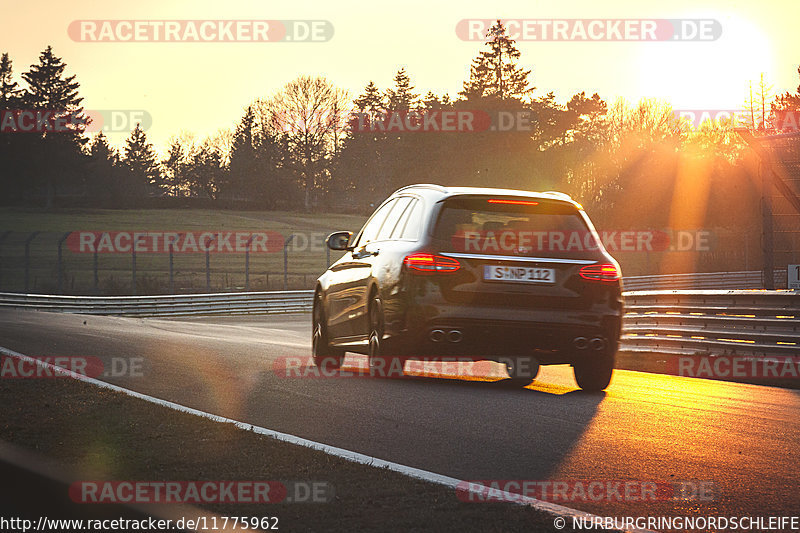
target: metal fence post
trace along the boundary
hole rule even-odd
[[[58,289],[58,294],[63,294],[63,276],[64,272],[63,263],[63,251],[62,253],[63,244],[68,237],[72,232],[66,232],[61,237],[58,242],[58,262],[57,267],[58,273],[57,277]]]
[[[99,292],[99,285],[98,262],[98,252],[97,247],[95,244],[93,255],[93,280],[94,292],[97,293]]]
[[[136,296],[137,292],[136,284],[137,278],[136,252],[135,245],[135,239],[131,246],[132,264],[132,295]]]
[[[249,292],[250,288],[250,281],[249,262],[249,258],[251,243],[253,239],[253,235],[252,234],[246,243],[245,260],[245,290]]]
[[[294,234],[291,234],[285,241],[283,246],[284,264],[284,290],[288,290],[288,246],[294,237]]]
[[[38,231],[31,233],[25,241],[25,263],[24,267],[25,275],[25,292],[29,292],[29,284],[30,262],[30,243],[41,233]]]
[[[770,290],[774,290],[774,247],[773,224],[772,195],[772,178],[768,165],[765,161],[761,161],[760,167],[760,171],[762,179],[762,196],[761,200],[762,214],[762,246],[763,250],[762,271],[762,284],[764,289]]]
[[[140,238],[145,235],[134,232],[132,242],[131,248],[132,254],[132,294],[137,296],[137,273],[136,252],[136,248],[138,244]]]
[[[8,236],[9,234],[10,236],[11,231],[6,231],[1,234],[0,235],[0,247]],[[2,272],[1,268],[0,271],[0,277],[2,273]]]
[[[93,254],[93,265],[94,287],[95,294],[99,294],[99,262],[98,241],[96,233],[95,238],[93,242],[94,253]],[[100,234],[100,240],[102,240],[103,236],[107,234],[107,231]]]
[[[172,295],[174,292],[174,274],[173,245],[170,241],[169,248],[169,291]]]
[[[208,293],[211,289],[210,274],[210,244],[218,239],[217,237],[212,237],[210,240],[205,241],[205,256],[206,278],[206,287]]]

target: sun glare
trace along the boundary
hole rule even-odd
[[[749,21],[734,15],[718,14],[710,16],[720,21],[723,27],[721,37],[716,41],[704,43],[685,43],[681,42],[643,43],[639,55],[636,93],[653,96],[670,102],[675,109],[741,110],[748,95],[748,83],[752,81],[754,90],[763,72],[768,85],[774,78],[773,52],[770,40],[765,31]]]

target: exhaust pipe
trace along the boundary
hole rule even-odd
[[[574,347],[580,350],[583,350],[587,348],[589,344],[589,340],[587,338],[583,337],[576,337],[573,341]]]
[[[596,337],[591,339],[590,343],[590,347],[594,350],[596,351],[600,351],[604,349],[606,345],[606,342],[604,338],[600,337]]]
[[[450,330],[447,335],[447,340],[452,343],[460,343],[463,337],[462,332],[459,330]]]
[[[439,343],[443,341],[445,338],[445,332],[439,329],[435,329],[430,331],[429,337],[431,341],[435,343]]]

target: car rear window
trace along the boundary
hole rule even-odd
[[[508,197],[456,197],[447,199],[440,213],[434,231],[434,241],[439,249],[444,251],[496,255],[516,255],[534,257],[578,257],[590,251],[598,251],[599,245],[596,233],[590,230],[576,207],[569,203],[543,199]]]

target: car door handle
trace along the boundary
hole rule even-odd
[[[372,251],[362,250],[353,255],[358,259],[365,258],[373,256],[377,256],[379,254],[379,250]]]

